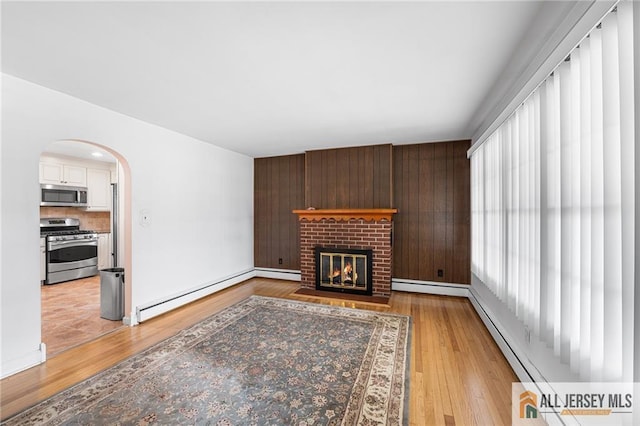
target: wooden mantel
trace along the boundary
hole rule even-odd
[[[333,219],[337,221],[347,221],[351,219],[362,219],[366,221],[379,221],[384,220],[391,221],[393,214],[397,213],[397,209],[305,209],[303,210],[293,210],[293,213],[298,215],[300,220],[318,221],[324,219]]]

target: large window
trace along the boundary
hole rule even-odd
[[[633,366],[634,170],[633,35],[631,2],[620,2],[567,58],[534,92],[471,156],[472,176],[472,271],[476,278],[489,288],[531,332],[553,349],[554,354],[582,379],[593,381],[630,380]]]

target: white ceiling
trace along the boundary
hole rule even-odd
[[[2,71],[122,113],[254,157],[288,154],[321,148],[389,143],[398,144],[470,138],[475,130],[468,127],[487,108],[483,103],[499,83],[499,78],[540,9],[542,2],[512,1],[447,2],[285,2],[281,3],[201,2],[2,2]]]
[[[73,140],[63,140],[59,141],[56,141],[46,147],[44,153],[55,154],[89,160],[110,163],[117,163],[117,159],[109,152],[91,144]]]

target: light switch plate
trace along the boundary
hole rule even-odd
[[[140,211],[140,222],[141,226],[146,227],[148,227],[151,223],[151,215],[150,210],[146,209],[144,209]]]

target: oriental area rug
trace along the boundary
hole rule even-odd
[[[281,425],[400,425],[408,423],[408,381],[410,317],[272,298],[252,296],[75,386],[64,391],[8,420],[6,425],[45,424],[75,424],[98,425],[110,424]]]

